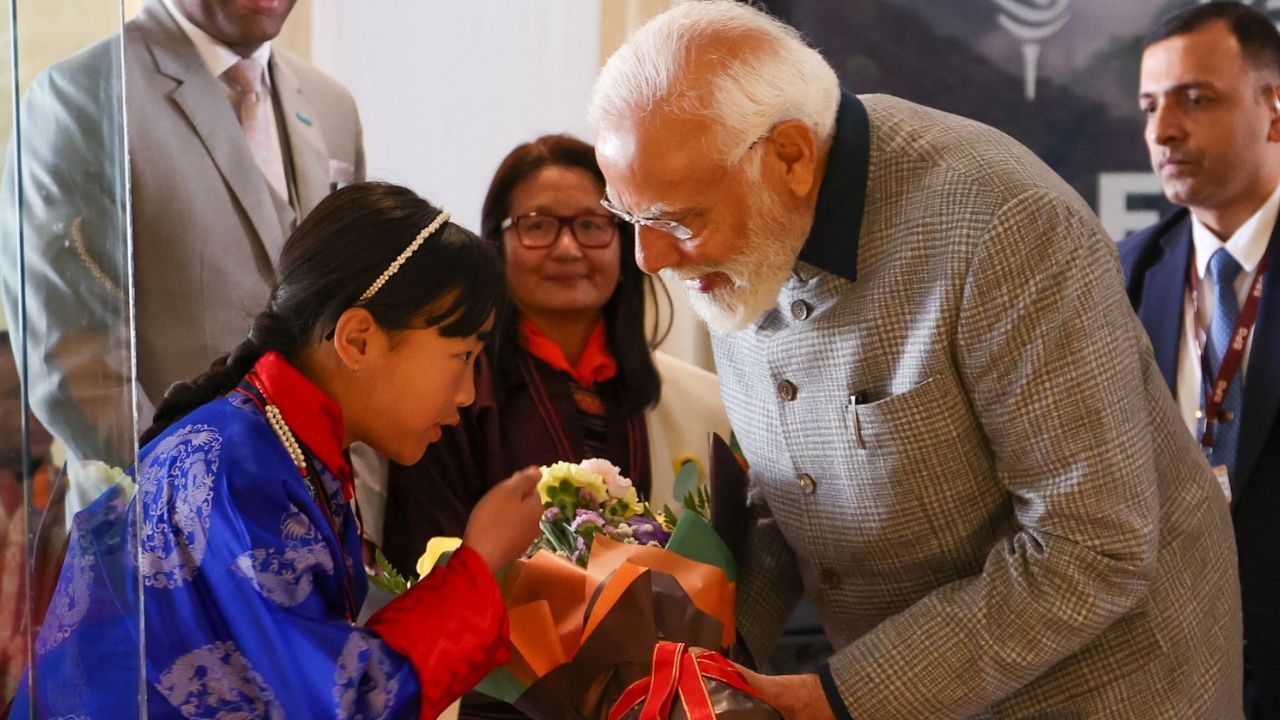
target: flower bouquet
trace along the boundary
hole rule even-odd
[[[661,718],[777,719],[781,716],[765,704],[723,654],[734,642],[734,598],[736,570],[732,554],[709,523],[709,493],[697,483],[696,467],[688,465],[677,476],[676,497],[684,497],[683,512],[649,507],[618,469],[606,460],[590,459],[578,464],[563,462],[543,467],[539,490],[543,503],[542,533],[525,558],[516,562],[500,580],[510,619],[511,661],[487,677],[476,690],[512,703],[536,720],[657,720]]]

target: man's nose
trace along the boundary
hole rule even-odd
[[[1149,141],[1162,146],[1176,142],[1184,136],[1184,130],[1180,114],[1173,103],[1160,102],[1149,115],[1147,121],[1147,132]]]
[[[635,253],[636,262],[642,271],[648,274],[656,274],[662,269],[676,266],[680,260],[680,254],[676,244],[676,240],[669,233],[642,225],[635,225],[636,232]]]

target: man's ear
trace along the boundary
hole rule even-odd
[[[1268,141],[1274,143],[1280,142],[1280,84],[1268,84],[1264,89],[1265,96],[1264,99],[1269,111],[1269,123],[1267,137]]]
[[[783,165],[783,181],[797,197],[807,197],[818,181],[818,142],[812,130],[805,122],[793,119],[781,122],[772,129],[769,135],[763,142],[768,142],[771,154]]]
[[[356,370],[372,356],[382,351],[385,337],[372,315],[367,309],[360,307],[352,307],[343,312],[339,318],[334,331],[332,340],[335,350],[343,365],[352,371]]]

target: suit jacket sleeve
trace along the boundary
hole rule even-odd
[[[1130,311],[1113,246],[1082,204],[1042,191],[1028,191],[1001,209],[970,261],[954,337],[955,361],[1017,521],[1013,532],[995,542],[980,573],[941,587],[832,656],[830,666],[851,716],[862,719],[889,717],[966,717],[987,708],[1080,649],[1142,600],[1153,574],[1158,533],[1158,500],[1151,427],[1142,392],[1140,327]]]
[[[117,76],[118,39],[54,68],[37,79],[21,104],[22,133],[9,148],[4,180],[6,220],[0,230],[0,248],[11,261],[2,263],[4,302],[16,349],[19,314],[25,301],[30,398],[38,418],[79,459],[100,459],[110,464],[125,465],[133,460],[135,439],[132,392],[136,390],[139,425],[147,425],[154,409],[134,377],[131,356],[124,137],[119,85],[101,80]],[[18,177],[15,148],[21,150],[23,243],[20,249],[14,212]],[[85,67],[98,62],[107,67]]]

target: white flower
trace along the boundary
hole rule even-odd
[[[607,460],[599,458],[591,458],[583,461],[580,466],[588,472],[598,475],[603,479],[610,498],[617,499],[628,498],[633,491],[633,482],[621,474],[620,468]]]

